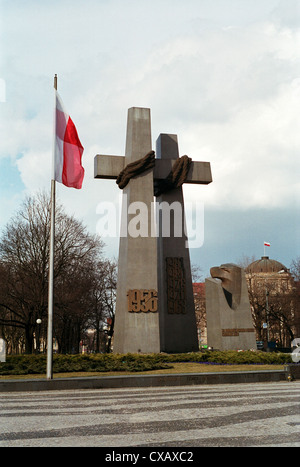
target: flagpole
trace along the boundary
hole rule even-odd
[[[53,152],[51,184],[51,204],[50,227],[50,238],[49,261],[49,272],[48,295],[48,319],[47,342],[47,379],[53,379],[53,309],[54,287],[54,258],[55,236],[55,197],[56,191],[54,167],[55,165],[55,145],[56,123],[56,91],[54,94],[55,100],[53,126]],[[57,76],[55,73],[54,82],[54,88],[57,92]]]

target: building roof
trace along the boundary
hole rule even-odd
[[[263,257],[259,260],[255,261],[248,266],[245,270],[246,273],[277,273],[282,271],[287,272],[289,272],[287,268],[281,263],[275,260],[270,259],[268,256],[261,256]]]
[[[193,291],[194,295],[197,294],[203,294],[205,291],[205,283],[193,283]]]

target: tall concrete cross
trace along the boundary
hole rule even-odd
[[[159,229],[157,242],[158,252],[158,288],[160,331],[161,350],[170,353],[195,351],[199,350],[194,301],[192,279],[188,241],[186,232],[184,203],[182,186],[167,191],[156,198],[159,206],[174,206],[174,213],[170,220],[170,235],[164,235],[164,221],[163,216],[167,214],[167,210],[160,209]],[[178,158],[179,154],[177,135],[161,134],[156,142],[156,178],[161,179],[165,178]],[[206,162],[192,162],[186,179],[184,183],[209,184],[212,180],[210,164]],[[179,213],[175,213],[179,206]]]
[[[114,339],[114,353],[138,352],[147,353],[165,351],[189,351],[198,349],[189,258],[189,254],[185,244],[186,238],[178,239],[171,234],[171,238],[154,237],[152,227],[155,223],[153,205],[153,188],[155,180],[165,180],[178,157],[177,138],[173,135],[161,135],[158,141],[158,157],[155,161],[155,167],[146,171],[131,179],[123,191],[123,201],[121,221],[121,232],[128,232],[128,227],[136,211],[131,211],[132,203],[140,202],[145,206],[147,214],[147,234],[136,236],[126,235],[120,237],[117,294]],[[125,156],[114,156],[96,155],[94,177],[102,179],[117,179],[121,171],[129,164],[142,158],[152,150],[150,109],[138,108],[134,107],[128,110],[127,132]],[[207,184],[212,182],[210,164],[206,162],[192,162],[185,183]],[[178,188],[157,198],[158,201],[178,200],[183,206],[182,189]],[[177,298],[174,294],[174,285],[180,281],[182,296],[190,298],[183,304],[175,305]],[[185,325],[188,331],[182,329]]]

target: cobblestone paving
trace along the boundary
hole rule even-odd
[[[289,447],[300,446],[300,382],[267,383],[191,386],[159,388],[96,390],[86,390],[10,393],[0,393],[0,447],[28,446],[44,447],[61,446],[80,446],[127,447],[132,446],[171,447],[284,446]]]

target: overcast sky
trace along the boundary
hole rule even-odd
[[[293,259],[300,255],[299,245],[300,53],[300,0],[0,0],[0,67],[0,117],[1,133],[0,156],[0,230],[7,223],[26,195],[50,187],[52,147],[53,95],[53,76],[58,73],[58,90],[76,126],[84,148],[83,163],[86,173],[82,190],[75,190],[57,184],[58,198],[68,212],[82,220],[94,234],[98,222],[97,205],[102,201],[114,201],[118,207],[120,191],[114,182],[93,180],[93,160],[96,153],[124,155],[125,147],[127,109],[134,106],[151,108],[153,149],[160,133],[178,134],[180,155],[187,154],[195,160],[210,161],[214,182],[208,186],[188,186],[184,188],[185,200],[204,202],[204,242],[202,247],[191,250],[191,261],[202,269],[203,277],[208,275],[210,267],[227,262],[237,262],[244,256],[262,257],[264,240],[272,244],[267,253],[288,267]],[[109,239],[105,253],[111,257],[118,256],[118,239]]]

